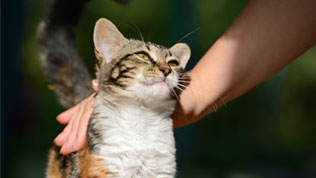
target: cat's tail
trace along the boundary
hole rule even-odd
[[[67,108],[72,106],[92,93],[91,84],[91,77],[86,67],[80,58],[76,47],[74,29],[77,23],[80,14],[83,7],[89,0],[52,0],[49,10],[45,19],[38,26],[37,36],[38,46],[42,68],[52,87],[55,91],[61,104]]]

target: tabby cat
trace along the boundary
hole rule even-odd
[[[94,111],[89,123],[87,143],[81,151],[63,157],[56,146],[50,150],[46,178],[59,178],[63,177],[72,178],[92,178],[131,177],[135,178],[158,177],[174,177],[176,172],[175,151],[175,145],[172,120],[170,116],[174,109],[177,89],[181,84],[183,70],[190,56],[190,49],[185,43],[178,43],[169,49],[157,44],[125,38],[118,30],[113,23],[106,19],[99,19],[95,25],[94,36],[95,52],[98,60],[96,74],[99,81],[99,89],[94,106]],[[70,6],[72,2],[64,0],[54,0],[47,17],[40,25],[38,31],[38,41],[42,64],[45,74],[53,85],[62,105],[67,108],[72,106],[93,92],[89,86],[91,78],[79,57],[75,46],[74,33],[74,28],[83,5],[88,0],[82,0],[74,10],[65,11],[65,7]]]

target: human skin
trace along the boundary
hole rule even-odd
[[[237,19],[206,53],[197,64],[187,75],[191,77],[191,81],[187,88],[180,95],[176,109],[172,116],[175,127],[182,127],[197,121],[212,113],[222,106],[248,91],[282,69],[311,47],[316,44],[316,0],[250,0]],[[61,153],[65,155],[81,149],[85,141],[88,122],[93,108],[94,97],[90,96],[79,104],[57,116],[57,120],[63,124],[68,124],[63,131],[54,141],[56,145],[62,146]],[[97,91],[97,86],[95,85],[93,90]]]

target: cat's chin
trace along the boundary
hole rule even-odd
[[[153,82],[149,81],[151,82],[140,82],[145,86],[167,86],[167,84],[163,79],[162,81],[157,81]]]
[[[167,100],[169,100],[171,91],[168,85],[168,83],[163,80],[164,81],[157,81],[149,83],[145,83],[141,81],[139,81],[129,88],[127,90],[129,96],[134,96],[133,97],[133,98],[137,98],[141,100],[141,101],[145,101],[150,103],[161,102]]]
[[[157,78],[149,79],[140,79],[140,83],[143,85],[147,86],[162,85],[167,85],[164,77],[155,77]]]

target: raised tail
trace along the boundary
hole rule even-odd
[[[89,0],[53,0],[50,6],[46,18],[39,25],[37,33],[38,48],[43,71],[54,89],[62,106],[68,108],[74,105],[93,92],[91,86],[91,77],[82,60],[81,60],[76,47],[74,30],[83,7]]]

